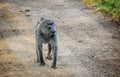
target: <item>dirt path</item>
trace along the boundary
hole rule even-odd
[[[81,1],[71,0],[1,0],[0,3],[0,32],[1,36],[0,43],[0,77],[120,77],[120,42],[119,37],[116,30],[117,29],[110,25],[114,25],[113,23],[109,22],[110,20],[109,19],[105,17],[101,17],[101,15],[97,15],[97,16],[88,8],[84,6],[79,2]],[[47,66],[41,67],[36,62],[35,41],[33,29],[39,17],[44,17],[49,19],[53,19],[56,22],[58,31],[58,47],[59,45],[58,52],[58,69],[54,69],[56,70],[50,68],[51,64],[51,61],[45,59],[46,65]],[[45,44],[44,46],[44,57],[46,57],[47,53],[47,48]]]

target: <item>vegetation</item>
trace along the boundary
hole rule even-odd
[[[81,0],[84,2],[82,3],[88,4],[93,6],[97,6],[98,7],[97,10],[99,11],[106,12],[110,14],[120,22],[120,0]]]

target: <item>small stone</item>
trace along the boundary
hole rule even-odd
[[[50,72],[50,70],[46,70],[49,72]]]
[[[19,12],[23,12],[21,9]]]
[[[25,13],[27,14],[25,15],[29,17],[30,15],[30,13]]]
[[[114,39],[118,39],[118,36],[115,35],[111,37]]]
[[[13,29],[12,31],[15,32],[17,30]]]
[[[83,8],[80,10],[85,10]]]
[[[25,12],[30,12],[30,10],[29,9],[25,9]]]
[[[56,17],[59,19],[60,19],[60,17]]]
[[[78,41],[80,43],[83,41],[80,41],[82,40]]]
[[[94,57],[94,55],[90,56],[93,57]]]
[[[105,17],[100,17],[103,19],[105,19]]]

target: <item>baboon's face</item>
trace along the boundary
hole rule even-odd
[[[46,35],[54,35],[56,32],[56,26],[54,22],[55,21],[50,20],[47,20],[43,21],[43,22],[41,26],[41,31]]]

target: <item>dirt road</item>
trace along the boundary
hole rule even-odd
[[[83,6],[81,2],[76,0],[1,0],[0,3],[0,58],[0,77],[120,77],[120,38],[118,34],[117,30],[114,26],[114,23],[110,22],[110,19],[101,15],[95,13],[89,8],[85,6]],[[44,17],[49,19],[53,19],[56,22],[58,31],[58,61],[57,66],[58,68],[54,70],[50,68],[51,64],[52,61],[45,59],[46,65],[47,66],[42,67],[36,62],[35,41],[33,29],[36,24],[37,20],[41,17]],[[45,44],[44,46],[44,57],[48,56],[47,55],[47,48]]]

